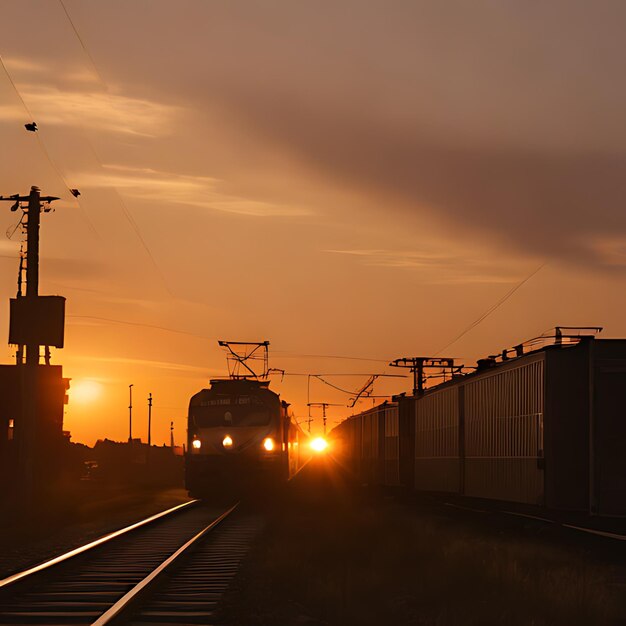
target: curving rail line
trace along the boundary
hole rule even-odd
[[[90,624],[100,626],[129,621],[145,622],[142,612],[150,615],[150,623],[171,622],[177,611],[184,615],[184,623],[204,623],[216,606],[216,590],[223,593],[241,558],[259,527],[259,519],[232,515],[239,503],[223,511],[191,501],[104,537],[35,567],[0,581],[0,624]],[[208,581],[210,592],[197,599],[185,594],[202,583],[197,572],[203,572]],[[177,596],[173,585],[179,576],[183,579]],[[222,525],[229,518],[229,525]],[[211,533],[219,527],[219,533]],[[147,610],[151,603],[154,608]]]

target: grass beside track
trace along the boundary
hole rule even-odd
[[[180,488],[144,489],[125,487],[109,487],[91,483],[84,483],[74,492],[68,493],[56,501],[29,512],[2,511],[0,523],[0,578],[37,564],[89,542],[99,537],[188,500],[187,492]]]
[[[417,624],[442,626],[479,624],[536,625],[595,625],[616,623],[619,608],[609,583],[613,573],[611,564],[591,563],[586,547],[573,548],[538,532],[526,532],[516,520],[516,527],[477,523],[475,518],[431,506],[403,505],[393,501],[370,497],[349,488],[333,466],[320,463],[288,494],[273,515],[265,535],[251,553],[223,604],[223,623],[274,626],[301,624]]]

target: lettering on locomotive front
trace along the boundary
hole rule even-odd
[[[197,428],[207,428],[223,426],[249,427],[254,426],[267,426],[270,422],[271,416],[269,407],[256,398],[243,398],[234,397],[230,398],[214,398],[202,401],[199,405],[190,407],[190,419],[191,425]]]

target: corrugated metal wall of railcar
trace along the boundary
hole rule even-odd
[[[400,486],[399,453],[399,416],[397,403],[384,403],[380,408],[383,422],[384,436],[384,449],[383,468],[384,472],[383,483],[387,486]]]
[[[345,420],[331,431],[330,436],[330,452],[335,459],[352,477],[360,479],[360,437],[357,437],[357,430],[360,430],[360,423],[359,416],[352,416]]]
[[[459,492],[461,466],[459,452],[459,385],[455,385],[429,392],[414,401],[415,437],[415,461],[414,468],[415,474],[414,485],[417,490],[452,492]]]
[[[465,494],[469,496],[537,504],[544,504],[543,440],[545,352],[514,360],[464,382],[464,432],[465,462],[464,466]]]
[[[397,397],[399,424],[399,474],[401,486],[410,491],[414,490],[415,468],[415,417],[414,398],[403,395]]]
[[[380,412],[377,410],[372,410],[362,413],[358,417],[361,424],[361,479],[364,484],[373,485],[377,485],[381,483],[381,463],[382,461],[380,451]]]

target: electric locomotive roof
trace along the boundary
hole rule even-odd
[[[272,404],[281,402],[279,394],[269,388],[269,381],[246,379],[223,378],[223,379],[210,379],[210,387],[200,390],[191,397],[189,405],[190,407],[202,405],[209,398],[241,398],[246,397],[255,398],[259,401]]]
[[[255,388],[268,389],[270,382],[269,380],[265,381],[245,378],[224,378],[222,379],[212,379],[209,381],[212,388],[222,386],[228,386],[253,389]]]

